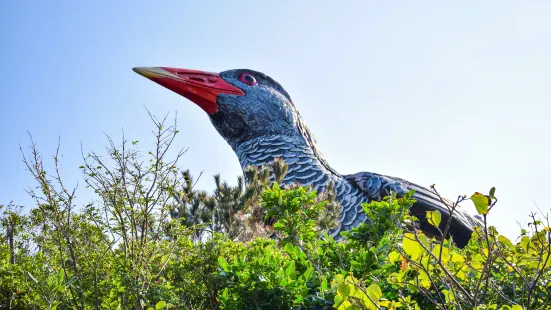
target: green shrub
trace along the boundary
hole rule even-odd
[[[368,309],[551,309],[551,233],[547,216],[530,215],[531,221],[514,242],[487,225],[487,218],[498,211],[494,188],[488,195],[476,193],[470,197],[461,197],[447,206],[453,213],[461,202],[470,199],[483,219],[467,246],[461,249],[450,240],[428,237],[416,228],[416,220],[407,212],[414,202],[411,192],[402,197],[393,196],[363,205],[364,211],[372,220],[342,234],[344,239],[338,242],[326,233],[333,223],[338,210],[331,192],[318,195],[313,189],[297,186],[282,188],[275,182],[271,188],[266,187],[269,172],[276,173],[276,180],[282,180],[286,168],[281,162],[259,169],[253,168],[247,172],[251,184],[231,187],[217,177],[216,188],[212,195],[194,190],[191,176],[176,165],[181,153],[172,158],[165,157],[177,130],[154,119],[157,128],[155,150],[144,155],[137,148],[138,141],[116,145],[110,140],[107,157],[91,153],[84,156],[83,172],[87,185],[97,195],[95,201],[80,208],[75,208],[75,192],[62,182],[58,165],[58,155],[54,157],[53,177],[46,173],[41,158],[33,144],[30,157],[24,159],[38,186],[28,191],[38,204],[25,215],[14,205],[0,206],[0,308],[13,309]],[[435,210],[426,214],[437,231],[442,217]]]

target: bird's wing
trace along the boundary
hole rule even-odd
[[[436,229],[427,222],[426,217],[426,211],[439,210],[442,215],[440,229],[444,231],[450,212],[451,201],[439,198],[434,192],[426,188],[399,178],[392,177],[368,172],[362,172],[351,175],[344,175],[345,178],[365,193],[373,200],[380,200],[394,192],[400,197],[411,190],[415,190],[413,197],[417,202],[410,208],[410,213],[418,218],[420,222],[421,228],[426,234],[436,236],[440,235]],[[449,231],[457,245],[462,246],[466,245],[471,236],[474,226],[480,225],[480,222],[470,215],[456,208],[453,213],[451,224]]]

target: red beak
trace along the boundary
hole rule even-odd
[[[218,112],[218,106],[216,102],[217,95],[222,94],[227,94],[241,96],[245,94],[242,90],[230,84],[222,79],[218,74],[193,70],[163,67],[141,67],[137,68],[133,68],[133,71],[185,97],[193,102],[203,109],[207,114],[212,114]]]

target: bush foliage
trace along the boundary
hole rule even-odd
[[[279,185],[286,172],[286,165],[278,160],[267,167],[250,168],[234,187],[216,177],[213,194],[193,189],[195,182],[188,171],[178,168],[184,150],[169,158],[169,150],[178,132],[175,125],[165,126],[166,121],[151,117],[155,125],[155,146],[151,152],[140,153],[138,141],[116,143],[110,139],[105,157],[93,152],[83,154],[82,170],[87,187],[97,199],[81,207],[75,204],[76,190],[63,183],[59,167],[59,155],[54,156],[52,173],[47,173],[35,145],[24,153],[24,160],[37,185],[27,190],[37,203],[24,214],[21,207],[11,204],[0,206],[0,229],[4,232],[0,238],[0,308],[15,309],[551,309],[551,233],[547,216],[533,214],[517,240],[512,241],[487,224],[487,217],[497,210],[495,188],[487,195],[476,193],[469,198],[462,196],[447,205],[452,213],[462,201],[471,200],[484,221],[476,228],[467,247],[457,248],[452,241],[427,237],[417,228],[416,221],[407,211],[414,202],[411,192],[402,197],[390,196],[379,202],[364,203],[364,211],[373,220],[342,234],[342,240],[337,241],[326,232],[335,224],[339,211],[332,190],[319,194],[307,187]],[[441,216],[436,210],[426,215],[435,227],[439,227]]]

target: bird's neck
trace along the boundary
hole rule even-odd
[[[290,183],[297,182],[303,185],[316,185],[313,187],[325,187],[331,179],[340,178],[340,175],[330,167],[316,147],[301,137],[277,135],[271,135],[254,138],[241,144],[234,149],[237,156],[244,171],[249,166],[261,166],[271,162],[278,157],[282,159],[288,164],[288,171],[283,183]]]

